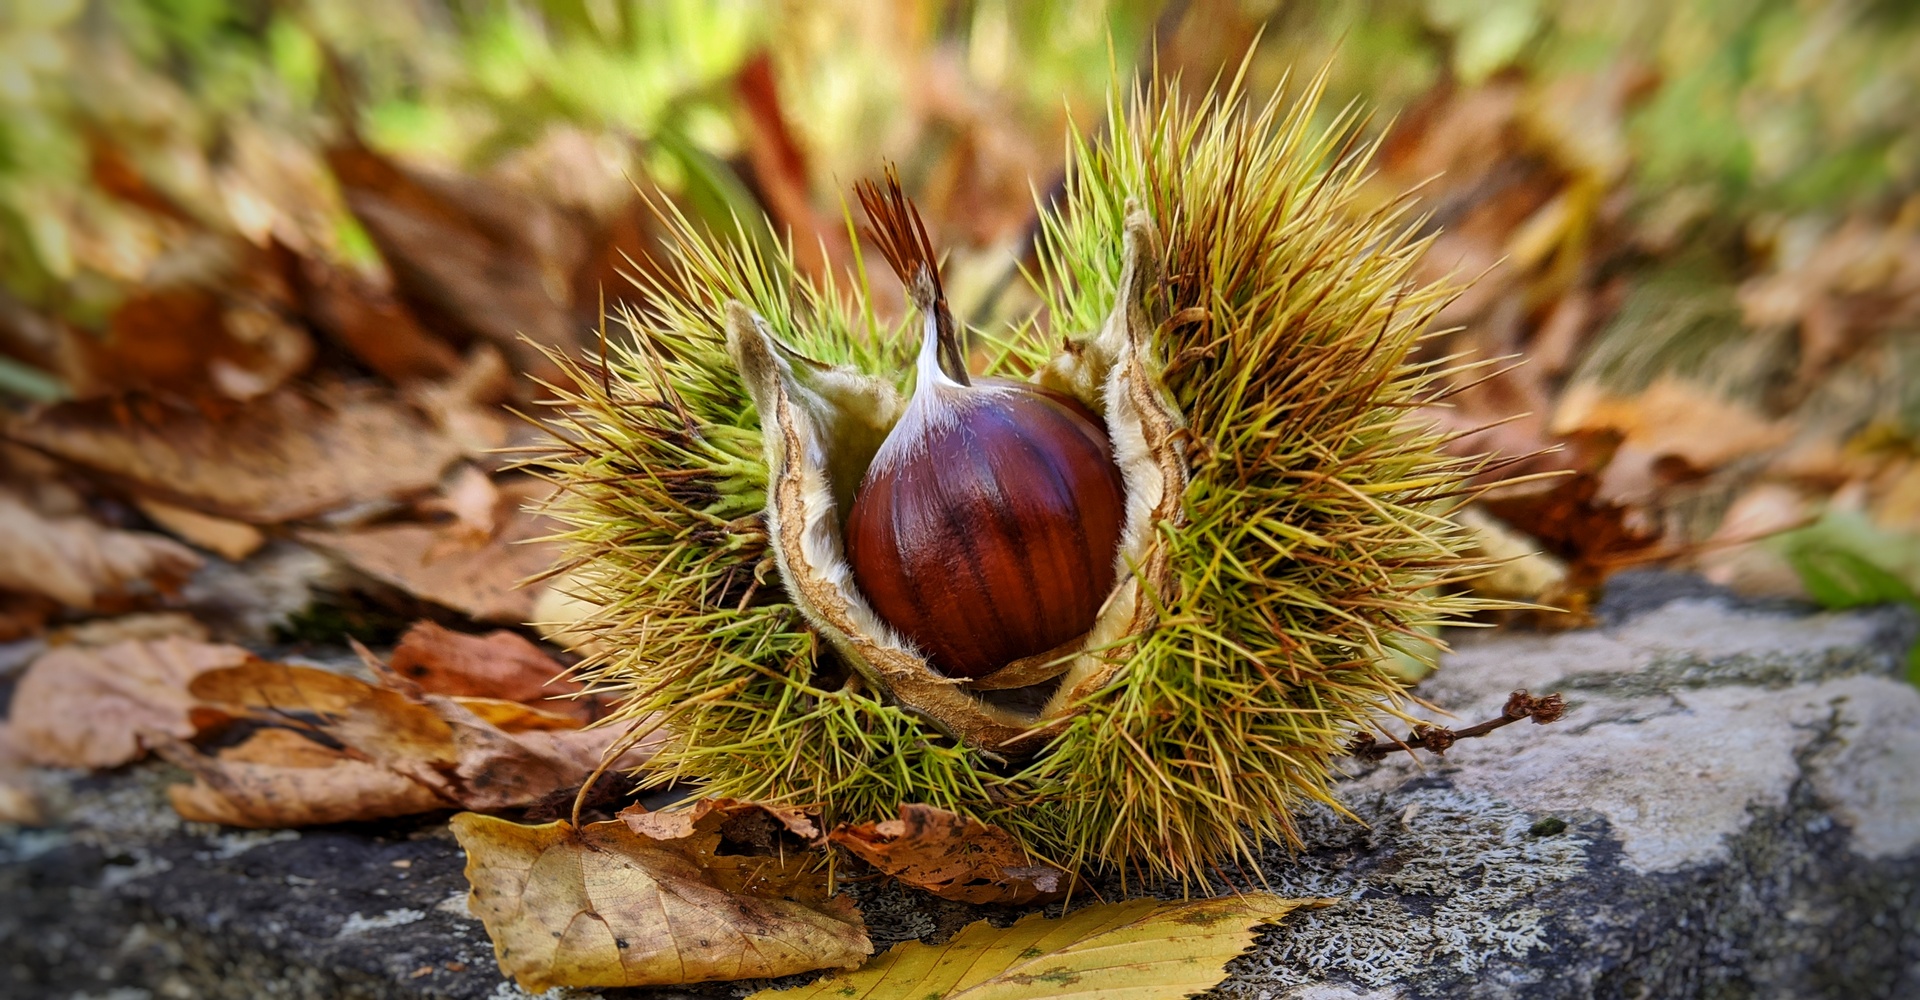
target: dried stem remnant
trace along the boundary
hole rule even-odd
[[[1441,757],[1457,740],[1481,737],[1509,724],[1529,718],[1539,725],[1549,724],[1561,718],[1565,711],[1565,702],[1559,693],[1538,697],[1531,696],[1526,690],[1516,690],[1510,696],[1499,717],[1459,730],[1427,725],[1417,725],[1405,740],[1377,737],[1370,733],[1361,733],[1349,744],[1349,754],[1367,760],[1377,760],[1397,751],[1423,749]]]

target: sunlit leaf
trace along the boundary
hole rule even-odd
[[[1226,963],[1246,950],[1261,925],[1275,923],[1300,906],[1318,905],[1316,901],[1283,899],[1263,892],[1179,903],[1146,899],[1084,907],[1056,921],[1035,913],[1004,929],[982,922],[970,925],[941,946],[911,942],[899,945],[856,972],[830,976],[796,989],[760,991],[749,1000],[834,1000],[938,997],[947,1000],[1024,1000],[1044,996],[1081,996],[1117,1000],[1175,1000],[1209,988],[1224,979]]]

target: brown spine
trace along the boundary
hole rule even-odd
[[[871,224],[862,229],[880,251],[919,309],[936,318],[942,366],[950,377],[963,384],[970,383],[956,325],[946,300],[932,244],[921,216],[903,190],[895,168],[889,164],[884,173],[884,188],[869,181],[856,182],[855,192]]]

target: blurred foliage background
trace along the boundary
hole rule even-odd
[[[1920,51],[1920,7],[1897,0],[1627,0],[1603,5],[1520,0],[816,1],[716,0],[15,0],[0,14],[0,397],[17,414],[135,396],[244,405],[290,386],[346,381],[394,388],[460,379],[488,346],[518,371],[550,375],[517,337],[588,348],[604,302],[638,295],[619,272],[650,269],[656,228],[639,191],[658,193],[697,221],[759,239],[791,238],[800,268],[814,277],[855,262],[843,208],[851,183],[894,161],[934,227],[960,310],[984,330],[1030,315],[1035,303],[1020,279],[1036,203],[1057,188],[1068,130],[1101,130],[1105,91],[1157,72],[1203,79],[1244,69],[1257,95],[1325,68],[1333,101],[1364,104],[1379,142],[1378,198],[1420,184],[1434,240],[1429,272],[1478,279],[1448,311],[1434,351],[1516,355],[1527,363],[1474,386],[1433,416],[1473,431],[1461,445],[1532,456],[1517,469],[1573,473],[1486,503],[1488,543],[1546,552],[1501,587],[1579,609],[1608,572],[1649,562],[1688,566],[1741,589],[1848,602],[1910,599],[1920,576]],[[898,290],[871,274],[880,301],[897,309]]]

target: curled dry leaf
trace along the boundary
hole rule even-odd
[[[817,845],[821,834],[811,815],[799,808],[729,799],[702,799],[689,808],[654,812],[635,806],[622,811],[619,818],[635,832],[657,842],[685,842],[707,858],[708,866],[754,877],[756,863],[725,861],[728,857],[783,855]]]
[[[493,810],[526,806],[562,789],[578,788],[592,774],[609,748],[621,738],[622,730],[611,728],[561,730],[523,727],[509,733],[453,699],[426,695],[424,699],[451,727],[456,764],[448,779],[453,795],[468,809]],[[625,754],[608,767],[616,770],[636,766],[652,753],[657,741]]]
[[[483,636],[459,633],[424,620],[409,628],[391,654],[390,670],[416,684],[427,693],[474,698],[488,698],[539,705],[544,711],[576,717],[580,721],[591,721],[591,705],[584,700],[555,700],[582,689],[576,682],[557,679],[565,668],[520,634],[500,629]]]
[[[1264,892],[1178,903],[1144,899],[1088,906],[1053,921],[1034,913],[1003,929],[982,921],[969,926],[940,946],[907,941],[855,972],[828,976],[800,988],[755,992],[750,1000],[837,1000],[848,997],[942,998],[946,1000],[1026,1000],[1039,996],[1125,997],[1129,1000],[1175,1000],[1208,989],[1225,978],[1225,965],[1252,944],[1258,926],[1275,923],[1302,906],[1325,905],[1323,900],[1287,900]]]
[[[350,676],[318,668],[255,660],[238,666],[208,671],[192,679],[188,689],[197,702],[238,717],[303,729],[354,750],[369,759],[403,772],[420,771],[423,775],[450,770],[457,764],[450,724],[432,709],[402,692],[379,687]]]
[[[552,521],[520,509],[522,503],[547,489],[544,485],[515,483],[503,488],[497,514],[503,526],[492,540],[477,547],[462,543],[442,526],[420,523],[385,524],[349,531],[308,530],[297,533],[300,540],[341,558],[369,576],[421,598],[461,612],[481,622],[518,624],[533,617],[535,591],[520,587],[520,582],[549,570],[560,558],[558,548],[540,539],[556,530]]]
[[[108,528],[81,516],[45,516],[8,491],[0,491],[0,589],[44,596],[70,607],[90,609],[104,596],[124,592],[130,584],[147,583],[169,589],[184,581],[202,562],[192,551],[161,535]]]
[[[375,684],[316,668],[255,661],[198,675],[189,688],[195,699],[218,715],[269,725],[289,734],[247,751],[231,748],[209,756],[177,744],[169,758],[196,774],[196,784],[173,795],[183,814],[238,825],[277,826],[376,818],[451,806],[479,809],[519,808],[584,782],[622,732],[613,728],[582,730],[578,720],[508,702],[450,698]],[[647,743],[611,766],[631,766],[652,749]],[[361,789],[363,810],[352,810],[353,788]],[[319,750],[302,748],[290,739],[306,740]],[[313,795],[313,802],[302,805],[299,795]]]
[[[828,838],[890,876],[942,898],[977,904],[1001,903],[1020,904],[1057,899],[1069,890],[1072,880],[1067,871],[1032,860],[1005,830],[946,810],[920,804],[902,804],[899,819],[837,827]]]
[[[240,647],[171,638],[147,641],[127,641],[96,648],[60,647],[45,653],[30,666],[15,691],[10,706],[13,742],[27,759],[46,766],[101,768],[118,766],[141,757],[145,751],[143,740],[151,736],[186,738],[196,731],[188,716],[195,701],[188,691],[191,680],[203,671],[235,667],[250,660],[252,655]]]
[[[427,492],[439,481],[442,470],[458,457],[458,447],[410,408],[373,390],[340,388],[318,393],[287,389],[242,404],[216,409],[173,407],[151,399],[76,402],[61,404],[12,421],[4,435],[82,467],[137,494],[252,524],[270,524],[314,516],[356,502]]]
[[[1559,435],[1606,433],[1619,436],[1619,445],[1602,475],[1599,495],[1613,502],[1644,503],[1656,499],[1669,476],[1668,465],[1692,475],[1704,475],[1744,457],[1776,450],[1793,438],[1793,429],[1785,423],[1770,420],[1748,406],[1727,399],[1709,387],[1664,375],[1638,394],[1619,396],[1589,382],[1569,386],[1559,401],[1550,430]]]
[[[563,821],[531,827],[470,813],[453,817],[453,831],[468,855],[469,907],[491,934],[502,970],[531,992],[555,986],[598,987],[657,985],[778,976],[824,968],[856,968],[872,950],[860,913],[846,898],[829,898],[827,877],[818,854],[722,854],[723,828],[742,819],[735,803],[681,821],[652,820],[653,814],[625,814],[619,819],[575,828]]]
[[[162,742],[155,749],[170,762],[191,772],[197,780],[191,785],[173,785],[167,790],[174,808],[184,819],[249,828],[284,828],[403,816],[455,806],[428,787],[385,767],[315,741],[290,729],[268,727],[257,730],[243,742],[208,757],[177,741]]]

